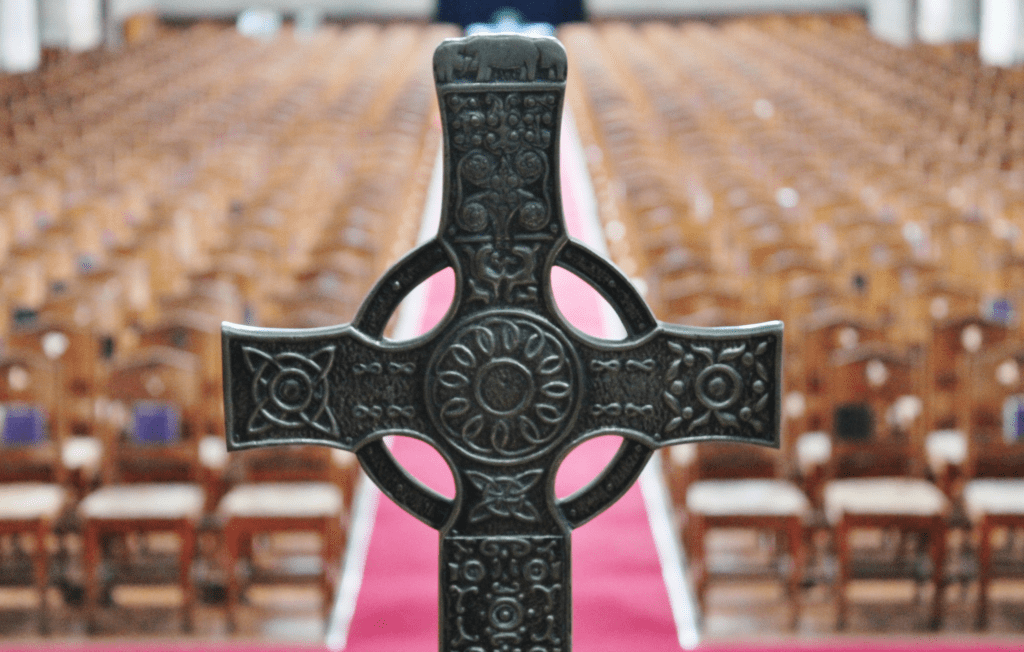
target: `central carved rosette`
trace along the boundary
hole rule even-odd
[[[569,342],[543,318],[531,314],[509,311],[496,311],[476,316],[464,322],[438,349],[430,364],[428,375],[428,404],[436,407],[431,416],[442,434],[462,453],[476,460],[502,465],[521,463],[536,458],[549,450],[567,434],[578,405],[580,375],[578,361]]]

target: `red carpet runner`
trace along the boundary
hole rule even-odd
[[[664,651],[680,649],[666,591],[639,486],[634,486],[621,501],[573,534],[574,649],[581,652]],[[381,497],[368,553],[363,581],[345,650],[352,652],[424,652],[437,649],[438,581],[438,534],[394,505],[387,497]],[[556,269],[553,278],[555,296],[563,313],[575,326],[593,335],[608,335],[602,321],[599,295],[575,277]],[[577,449],[563,465],[555,483],[558,494],[564,497],[596,476],[612,456],[620,440],[606,436]],[[421,481],[451,497],[454,485],[439,456],[431,455],[425,444],[397,437],[393,450],[400,462]],[[581,162],[563,136],[563,196],[568,230],[574,237],[585,240],[585,228],[572,175],[586,174]],[[424,331],[441,319],[452,294],[452,276],[431,280],[422,325]]]

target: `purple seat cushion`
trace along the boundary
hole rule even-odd
[[[3,419],[3,429],[0,435],[0,441],[4,447],[33,446],[43,443],[46,439],[46,420],[41,409],[32,406],[20,405],[7,405]]]
[[[177,408],[171,404],[150,402],[141,402],[134,406],[130,433],[135,443],[146,445],[166,445],[176,442],[180,435],[180,416]]]

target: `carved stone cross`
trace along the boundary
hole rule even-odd
[[[367,475],[395,502],[440,533],[440,650],[450,652],[568,652],[571,648],[570,532],[615,502],[635,481],[656,448],[682,442],[724,440],[779,446],[782,323],[726,328],[697,328],[659,324],[625,276],[601,257],[567,236],[560,201],[558,142],[566,73],[566,52],[555,38],[494,35],[445,40],[434,53],[434,67],[444,132],[444,196],[439,235],[395,264],[374,287],[351,325],[304,330],[266,329],[223,324],[223,356],[228,448],[234,450],[282,444],[319,444],[356,452]],[[553,264],[568,269],[596,288],[614,306],[628,333],[624,341],[597,341],[570,326],[556,308],[549,277]],[[399,303],[416,285],[448,266],[456,273],[455,301],[441,324],[427,335],[405,343],[385,340],[382,332]],[[622,435],[624,441],[610,465],[584,489],[563,500],[555,499],[554,480],[559,464],[576,444],[602,434]],[[382,440],[388,434],[410,435],[429,443],[443,456],[455,476],[456,496],[450,501],[422,485],[397,464]]]

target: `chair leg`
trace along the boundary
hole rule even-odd
[[[179,527],[179,533],[181,544],[179,563],[179,579],[182,590],[182,626],[184,632],[192,632],[195,603],[195,595],[192,569],[196,544],[196,531],[195,524],[191,522],[186,522]]]
[[[849,527],[845,517],[840,520],[835,530],[838,572],[836,589],[837,615],[836,629],[841,630],[846,628],[848,607],[847,600],[847,585],[849,580],[850,566]]]
[[[226,609],[227,628],[229,632],[235,632],[237,628],[237,609],[239,598],[239,587],[238,568],[241,533],[238,527],[230,521],[224,527],[225,550],[226,554],[225,566],[227,586]]]
[[[47,602],[47,588],[49,576],[48,569],[48,552],[46,546],[46,539],[50,529],[48,521],[42,520],[37,524],[36,537],[36,547],[34,557],[34,567],[36,584],[39,594],[39,634],[46,634],[49,630],[49,626]]]
[[[323,539],[322,544],[323,555],[321,580],[323,617],[326,624],[329,619],[333,604],[336,569],[340,555],[341,524],[330,518],[326,518],[324,524],[322,535]]]
[[[787,519],[787,535],[790,559],[792,566],[789,570],[788,585],[790,605],[790,627],[795,630],[798,626],[801,608],[803,570],[806,564],[802,520],[798,517]]]
[[[87,521],[84,529],[83,544],[83,557],[85,581],[84,601],[87,628],[90,633],[97,631],[97,614],[100,590],[99,581],[100,547],[100,535],[99,528],[95,522]]]
[[[945,600],[946,574],[945,564],[947,547],[945,525],[942,518],[938,516],[933,524],[928,535],[931,540],[932,567],[934,590],[931,619],[929,624],[932,631],[940,628],[942,623]]]
[[[988,624],[988,592],[991,574],[991,537],[993,528],[988,517],[984,516],[979,527],[978,548],[978,599],[976,625],[977,629],[985,629]]]
[[[707,612],[706,597],[708,582],[708,572],[705,547],[706,523],[703,515],[691,512],[689,518],[690,539],[692,559],[692,567],[694,571],[694,584],[698,606],[701,612],[702,619]]]

